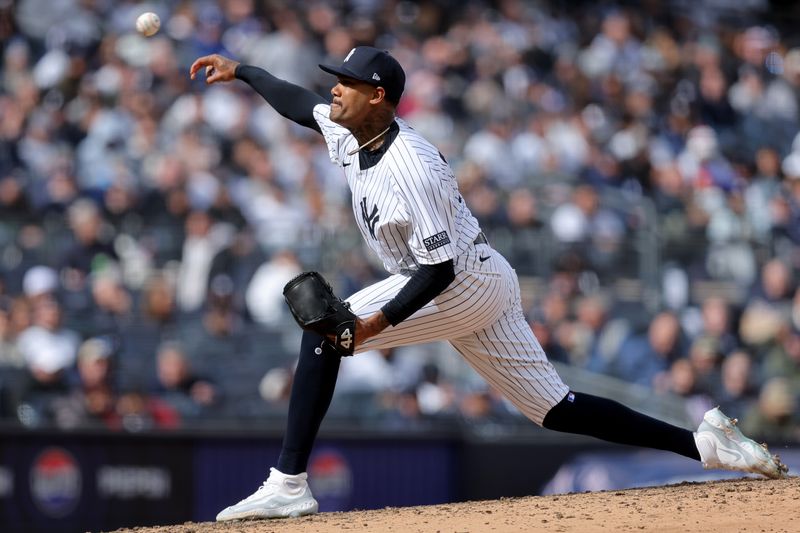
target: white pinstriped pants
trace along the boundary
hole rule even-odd
[[[569,390],[549,361],[523,315],[520,298],[520,289],[516,274],[505,258],[486,244],[479,244],[455,261],[455,279],[445,291],[406,320],[394,327],[390,327],[358,347],[357,352],[444,340],[448,341],[487,382],[512,402],[526,416],[540,426],[548,411],[565,397]],[[386,279],[363,289],[347,299],[355,313],[363,319],[377,311],[397,294],[410,278],[400,275],[393,275]],[[481,263],[479,256],[490,258]]]

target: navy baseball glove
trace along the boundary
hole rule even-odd
[[[320,273],[311,271],[302,273],[291,280],[284,287],[283,294],[293,316],[302,329],[315,332],[325,338],[330,345],[342,356],[352,356],[355,346],[355,322],[357,317],[350,309],[350,305],[335,295],[331,287]]]

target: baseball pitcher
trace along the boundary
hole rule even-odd
[[[523,315],[517,276],[505,258],[491,247],[460,193],[453,172],[441,153],[394,113],[404,89],[405,74],[399,62],[386,51],[361,45],[351,50],[340,65],[319,67],[337,78],[330,103],[315,93],[276,78],[264,70],[217,55],[201,57],[189,69],[192,79],[203,69],[207,84],[244,80],[285,118],[323,134],[332,163],[341,167],[350,188],[356,224],[370,249],[382,260],[389,277],[341,301],[318,273],[307,273],[287,283],[284,293],[291,311],[304,331],[288,413],[288,421],[279,461],[257,492],[218,513],[217,520],[298,516],[317,512],[318,506],[307,484],[307,463],[322,420],[333,396],[341,357],[367,350],[446,340],[487,381],[535,423],[552,430],[589,435],[612,442],[667,450],[701,461],[704,467],[753,472],[775,478],[783,476],[787,468],[763,446],[742,435],[733,421],[716,409],[709,411],[695,433],[638,413],[614,401],[570,390],[551,365]]]

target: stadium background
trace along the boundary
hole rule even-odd
[[[689,428],[716,403],[754,437],[769,442],[796,469],[800,384],[800,223],[800,41],[793,30],[800,14],[792,2],[714,0],[705,2],[337,1],[112,2],[100,0],[0,1],[0,482],[0,523],[5,531],[71,531],[211,519],[219,508],[253,490],[277,455],[298,334],[279,293],[285,281],[302,269],[319,269],[346,295],[382,277],[380,267],[365,252],[352,222],[347,187],[316,135],[282,119],[243,83],[210,88],[188,79],[188,65],[198,56],[219,51],[326,95],[331,82],[315,65],[340,58],[358,43],[391,49],[407,70],[408,83],[399,114],[438,146],[456,171],[464,195],[494,247],[507,255],[521,277],[530,323],[567,382],[579,390],[600,393]],[[378,507],[710,478],[690,462],[655,453],[624,454],[622,448],[542,432],[524,420],[442,344],[363,354],[346,362],[319,448],[312,460],[312,484],[325,510]],[[162,32],[148,40],[133,32],[135,16],[149,9],[162,16]],[[619,472],[636,460],[635,476]]]

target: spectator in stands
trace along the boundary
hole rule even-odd
[[[264,408],[267,414],[280,415],[285,412],[288,406],[294,374],[294,365],[288,365],[286,366],[279,366],[271,369],[262,376],[258,385],[258,390],[259,398],[265,403]]]
[[[641,51],[641,44],[632,31],[629,15],[621,10],[610,10],[603,18],[600,32],[596,35],[587,48],[583,50],[579,62],[581,69],[590,77],[600,77],[615,74],[623,76],[637,69],[642,58]]]
[[[654,166],[651,175],[653,186],[653,199],[658,216],[663,243],[664,260],[677,261],[692,273],[705,271],[705,251],[707,247],[706,228],[709,216],[698,206],[690,184],[683,179],[678,164],[671,161]]]
[[[102,337],[93,337],[83,342],[78,349],[77,364],[77,382],[66,397],[62,398],[54,408],[54,416],[56,425],[61,428],[91,427],[96,426],[113,429],[120,428],[120,421],[116,409],[117,395],[112,379],[114,347],[110,340]]]
[[[697,390],[714,398],[721,387],[721,378],[720,365],[722,360],[723,354],[720,350],[720,346],[716,338],[705,336],[700,336],[693,341],[690,346],[688,352],[688,358],[696,377],[696,386]]]
[[[216,224],[208,212],[200,210],[193,210],[186,219],[186,238],[184,242],[176,288],[177,302],[179,309],[184,313],[196,312],[200,310],[206,297],[212,260],[217,253],[229,244],[232,235],[227,228]]]
[[[110,184],[108,188],[102,194],[102,213],[116,235],[127,234],[138,237],[141,230],[141,218],[138,191],[132,177],[120,177]]]
[[[73,241],[63,254],[59,267],[64,269],[63,277],[67,290],[78,290],[84,286],[87,276],[95,270],[118,263],[119,258],[111,242],[111,236],[106,232],[108,228],[97,205],[89,199],[79,199],[70,205],[67,214],[67,218],[73,237]]]
[[[157,348],[164,340],[173,340],[180,337],[181,324],[176,306],[172,284],[164,273],[155,273],[146,280],[138,296],[138,301],[129,312],[119,315],[116,321],[114,313],[109,316],[111,329],[118,335],[113,340],[118,344],[116,362],[118,370],[115,376],[116,386],[123,392],[142,390],[152,382]],[[125,292],[111,299],[120,301],[111,307],[118,308],[125,308],[122,303],[127,300],[130,294],[125,287],[120,286],[111,291],[116,295],[120,290]]]
[[[716,342],[719,353],[724,355],[729,353],[738,347],[738,341],[733,333],[733,319],[731,316],[731,309],[728,301],[720,297],[711,297],[704,300],[701,307],[701,315],[702,325],[695,337],[704,337]]]
[[[124,430],[132,433],[156,429],[174,429],[180,427],[182,422],[179,412],[167,401],[157,396],[150,396],[140,391],[122,392],[116,403],[116,413],[119,418],[121,426]]]
[[[32,317],[31,303],[29,299],[25,297],[16,297],[11,300],[9,304],[9,319],[10,337],[16,338],[31,325]]]
[[[243,317],[234,306],[234,285],[228,274],[218,274],[210,281],[205,307],[198,317],[186,319],[181,329],[182,344],[187,354],[191,354],[194,367],[204,373],[216,374],[224,373],[224,365],[237,365],[245,354],[254,350],[248,344]]]
[[[656,389],[663,388],[667,391],[682,397],[685,401],[685,408],[687,416],[694,424],[698,424],[702,421],[704,413],[714,407],[711,397],[698,386],[698,377],[695,368],[688,359],[677,359],[670,367],[668,375],[664,376],[663,383],[656,383]]]
[[[552,230],[558,240],[580,252],[593,268],[600,273],[609,274],[615,268],[622,241],[626,230],[619,216],[612,210],[602,206],[597,190],[588,185],[579,185],[575,189],[571,200],[560,205],[554,212],[550,222]]]
[[[338,261],[340,273],[340,280],[336,287],[341,287],[342,293],[352,294],[379,280],[380,276],[376,265],[355,250],[352,250],[342,254]]]
[[[759,300],[753,300],[747,305],[742,314],[739,326],[739,336],[743,344],[750,349],[757,360],[762,360],[767,352],[775,345],[782,329],[786,327],[787,319],[776,309]]]
[[[301,231],[307,223],[308,210],[301,205],[295,205],[295,200],[289,196],[286,185],[281,182],[275,165],[268,151],[260,149],[250,153],[243,161],[246,177],[237,181],[231,193],[250,225],[254,228],[257,240],[268,251],[278,250],[290,247],[302,236]]]
[[[419,403],[419,398],[415,388],[409,388],[398,391],[387,391],[382,394],[379,401],[383,409],[381,416],[381,422],[382,426],[387,428],[412,426],[420,422],[423,417]]]
[[[797,400],[785,378],[777,377],[767,380],[761,389],[757,404],[746,413],[741,423],[742,431],[754,436],[753,438],[763,440],[771,443],[782,444],[788,442],[797,441],[800,437],[800,426],[796,415]]]
[[[172,407],[181,421],[185,422],[192,419],[196,419],[209,411],[221,401],[216,385],[209,380],[194,373],[189,359],[182,346],[174,342],[166,342],[159,347],[156,358],[156,383],[153,389],[153,395]]]
[[[522,275],[531,275],[537,273],[537,255],[535,251],[540,240],[540,235],[543,225],[538,208],[535,194],[528,187],[520,187],[509,192],[505,215],[509,229],[513,232],[515,244],[508,256],[517,267],[518,273]]]
[[[52,255],[53,251],[48,240],[48,236],[41,224],[32,222],[23,225],[13,237],[3,248],[6,252],[12,254],[4,266],[3,276],[10,295],[14,296],[24,293],[23,284],[24,275],[35,266],[46,266],[53,268]]]
[[[727,355],[722,364],[722,389],[714,396],[723,411],[730,416],[741,420],[755,401],[757,394],[756,376],[754,374],[752,358],[748,352],[743,350],[737,350]]]
[[[728,95],[729,83],[720,65],[715,63],[703,67],[700,72],[700,77],[698,85],[699,93],[697,103],[697,112],[701,122],[707,124],[715,130],[721,133],[721,139],[725,145],[733,142],[732,135],[739,119],[738,115],[729,102]]]
[[[761,374],[763,379],[769,379],[773,377],[782,377],[786,379],[793,394],[800,397],[800,332],[787,324],[784,324],[775,335],[775,341],[765,352],[764,358],[761,364]]]
[[[169,154],[159,154],[153,164],[150,187],[144,194],[141,206],[142,217],[149,222],[143,229],[142,242],[152,257],[155,265],[160,268],[171,261],[180,261],[185,236],[185,221],[190,209],[190,205],[186,191],[185,184],[187,177],[186,165],[177,156]]]
[[[17,345],[17,336],[11,321],[11,311],[12,301],[6,297],[0,297],[0,367],[8,367],[19,368],[24,365],[24,361],[23,356]]]
[[[646,386],[652,386],[656,378],[667,370],[672,362],[684,353],[684,342],[680,325],[674,313],[664,311],[655,316],[650,324],[646,335],[632,335],[622,343],[618,355],[601,371],[633,383],[637,383]]]
[[[381,350],[370,350],[362,353],[365,357],[361,359],[343,360],[340,366],[335,394],[366,393],[374,394],[392,387],[393,383],[391,360],[393,348]]]
[[[163,274],[156,274],[149,278],[145,283],[143,288],[139,314],[142,320],[142,327],[148,331],[148,335],[153,338],[173,338],[177,335],[178,319],[178,313],[175,300],[174,288],[168,278]]]
[[[103,269],[99,269],[92,273],[89,280],[92,302],[91,323],[86,325],[90,335],[110,335],[119,340],[125,329],[133,322],[133,302],[130,294],[123,284],[119,270],[112,265]]]
[[[484,385],[468,389],[458,396],[458,413],[468,422],[479,423],[488,421],[504,423],[510,422],[516,418],[522,417],[517,408],[500,394],[492,386]]]
[[[58,381],[61,377],[62,371],[69,368],[74,364],[79,340],[78,334],[61,326],[62,311],[58,302],[50,297],[35,302],[32,309],[33,317],[31,326],[21,332],[18,342],[18,347],[22,354],[28,368],[39,382],[46,383]]]
[[[755,238],[760,242],[768,243],[773,227],[772,203],[781,195],[780,155],[773,147],[763,146],[755,154],[755,173],[747,186],[745,193],[745,202],[747,217]]]
[[[499,110],[491,113],[485,128],[476,132],[468,138],[464,145],[464,156],[466,160],[479,166],[483,174],[493,183],[506,190],[512,189],[520,184],[522,169],[515,167],[514,160],[507,157],[512,153],[511,142],[513,140],[514,126],[513,120],[508,111]],[[498,106],[504,105],[497,101]]]
[[[33,315],[32,324],[19,335],[18,346],[25,361],[28,374],[27,382],[21,395],[22,401],[31,407],[34,424],[52,420],[53,413],[52,408],[69,389],[66,373],[74,366],[80,337],[73,331],[65,328],[61,325],[62,311],[58,302],[51,298],[45,298],[34,302],[32,310]]]
[[[29,223],[34,220],[34,211],[23,189],[24,177],[14,173],[9,173],[5,175],[0,174],[0,210],[3,214],[3,219],[0,223],[0,228],[7,232],[8,237],[15,235],[24,224]]]
[[[219,275],[227,276],[232,282],[232,302],[235,312],[247,316],[248,312],[245,295],[248,287],[260,265],[265,262],[266,256],[256,241],[251,229],[246,228],[237,231],[229,246],[225,247],[214,257],[210,268],[209,279],[213,280]]]
[[[564,335],[561,329],[567,320],[569,312],[569,302],[565,295],[559,292],[550,290],[546,293],[536,307],[531,310],[530,315],[531,328],[551,361],[568,362],[570,357],[566,347],[562,345]]]
[[[792,278],[792,273],[788,265],[783,261],[779,259],[772,259],[764,264],[757,282],[753,287],[751,291],[751,300],[758,300],[774,308],[783,315],[789,317],[790,300],[793,294],[793,290],[794,284]]]
[[[359,355],[367,356],[362,360],[353,358],[350,362],[343,360],[339,370],[339,375],[330,414],[334,416],[341,416],[364,420],[377,419],[380,415],[381,409],[377,400],[385,392],[392,391],[397,392],[395,385],[396,369],[392,364],[393,354],[393,349],[385,350],[371,350]],[[389,398],[388,394],[385,399]]]
[[[456,395],[452,384],[447,381],[442,375],[441,371],[437,365],[431,362],[423,366],[419,382],[416,388],[417,401],[421,414],[425,416],[440,416],[454,413],[456,409]]]
[[[578,298],[575,307],[576,322],[575,326],[579,337],[583,338],[583,354],[572,353],[569,361],[571,365],[588,368],[601,367],[608,361],[614,358],[619,350],[622,343],[629,332],[629,326],[626,320],[622,318],[614,318],[610,316],[610,304],[606,295],[598,293]]]
[[[668,391],[683,397],[689,397],[697,394],[697,379],[695,370],[691,363],[688,359],[678,359],[670,365],[669,375],[665,382]]]
[[[254,321],[269,328],[275,328],[284,323],[288,316],[282,292],[283,288],[287,282],[302,271],[298,258],[293,251],[287,249],[275,252],[271,258],[258,267],[247,288],[246,295],[247,308]]]
[[[54,298],[59,289],[59,285],[58,276],[54,269],[47,266],[39,265],[33,267],[26,271],[23,280],[23,291],[25,295],[32,303],[42,299]]]

